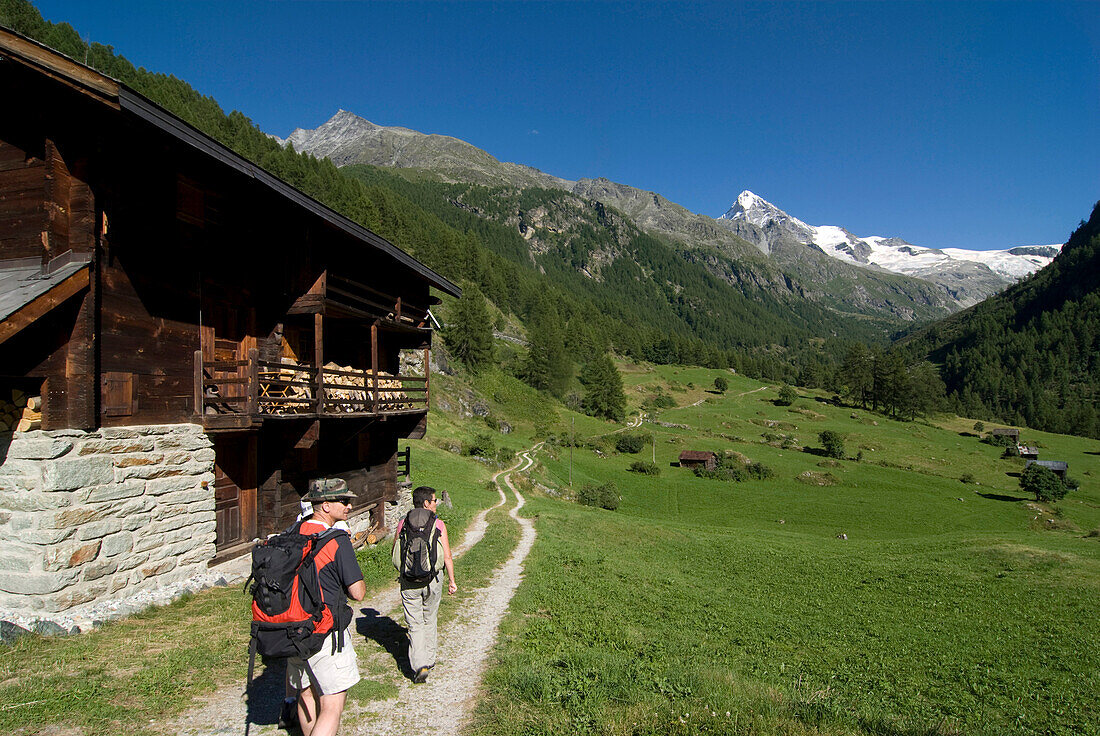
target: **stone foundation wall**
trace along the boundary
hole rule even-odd
[[[4,551],[0,556],[0,609],[38,614],[61,611],[174,583],[203,572],[215,553],[214,470],[215,451],[199,425],[160,425],[102,429],[91,433],[77,430],[35,431],[13,434],[0,469],[0,538]]]
[[[398,522],[405,517],[412,508],[412,489],[413,487],[411,483],[400,483],[399,482],[396,503],[385,503],[385,525],[388,535],[392,535],[396,529]]]

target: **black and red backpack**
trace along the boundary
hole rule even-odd
[[[348,534],[344,530],[330,528],[313,535],[301,533],[302,520],[296,523],[287,531],[269,538],[252,549],[252,572],[245,584],[253,596],[248,678],[251,683],[256,655],[274,658],[297,657],[306,659],[320,651],[326,637],[335,630],[337,634],[333,639],[333,654],[343,647],[343,629],[348,622],[336,622],[332,609],[326,604],[320,582],[320,567],[315,560],[320,551],[340,534]]]

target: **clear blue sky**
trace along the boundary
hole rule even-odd
[[[37,0],[46,19],[71,23],[86,39],[110,45],[137,65],[183,78],[230,110],[239,109],[267,132],[284,137],[296,127],[318,127],[341,107],[381,124],[461,137],[504,161],[524,163],[569,179],[601,176],[660,193],[698,213],[720,216],[742,189],[749,189],[809,223],[842,225],[858,235],[894,235],[924,246],[986,249],[1063,242],[1100,196],[1100,3],[898,3],[298,2]]]

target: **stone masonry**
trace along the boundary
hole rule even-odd
[[[384,523],[388,533],[392,535],[396,529],[397,524],[412,508],[412,483],[403,483],[399,485],[397,498],[395,503],[386,503]]]
[[[214,470],[215,450],[200,426],[187,424],[105,428],[90,432],[75,430],[37,431],[13,434],[0,468],[0,541],[5,547],[0,559],[0,608],[42,616],[175,583],[205,571],[215,552]]]

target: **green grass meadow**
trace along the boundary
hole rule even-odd
[[[1036,505],[1017,490],[1023,463],[978,440],[971,420],[950,416],[908,423],[829,403],[826,395],[804,391],[791,407],[776,406],[777,388],[726,372],[695,368],[621,365],[628,402],[634,412],[657,396],[671,397],[677,407],[648,412],[646,422],[636,430],[574,413],[495,370],[474,378],[435,376],[428,438],[413,442],[413,480],[448,492],[455,506],[439,509],[457,546],[474,515],[500,498],[487,482],[511,454],[547,440],[524,491],[539,534],[504,626],[469,731],[480,736],[587,734],[1065,735],[1100,733],[1100,442],[1023,430],[1024,439],[1041,445],[1041,458],[1067,460],[1081,487],[1054,506]],[[231,588],[210,590],[78,637],[25,639],[0,651],[0,731],[7,733],[146,733],[215,688],[244,683],[249,599]],[[520,531],[502,508],[491,513],[487,535],[457,565],[459,594],[442,605],[444,626],[510,555]],[[351,694],[347,728],[368,717],[370,701],[395,694],[401,675],[390,652],[373,642],[357,641],[364,680]],[[737,483],[704,479],[672,465],[684,449],[734,452],[773,469],[772,478]],[[358,553],[369,591],[393,583],[388,541]],[[582,484],[615,481],[622,501],[616,512],[584,507],[570,500]],[[846,459],[831,460],[816,452],[823,429],[844,434]],[[485,432],[492,436],[495,461],[463,456],[454,452]],[[614,438],[623,432],[641,432],[653,438],[638,455],[617,453]],[[635,460],[656,461],[660,476],[627,472]],[[807,485],[804,474],[829,475],[834,485]],[[723,395],[712,388],[718,374],[730,382]]]
[[[775,388],[729,374],[726,394],[712,393],[715,370],[627,367],[623,380],[633,404],[660,388],[681,406],[659,412],[654,420],[689,428],[643,425],[656,439],[637,456],[573,448],[548,449],[537,474],[551,488],[614,480],[623,499],[616,513],[544,498],[530,503],[540,531],[475,719],[475,734],[601,733],[612,734],[717,733],[802,734],[1079,734],[1100,732],[1100,621],[1100,539],[1087,533],[1100,527],[1100,447],[1096,441],[1025,431],[1023,436],[1043,444],[1041,458],[1066,459],[1082,487],[1049,510],[1030,504],[1017,489],[1022,461],[1000,459],[1001,449],[979,443],[970,421],[898,422],[862,410],[832,406],[807,393],[789,408],[775,405]],[[702,479],[670,465],[684,449],[736,451],[775,470],[774,478],[736,483]],[[844,434],[849,458],[862,450],[862,460],[831,460],[796,447],[820,448],[816,435],[827,428]],[[655,477],[626,472],[631,461],[655,457],[662,474]],[[795,480],[803,472],[831,473],[837,485],[818,487]],[[578,436],[616,429],[577,418]],[[765,434],[791,436],[795,448],[766,445]]]

